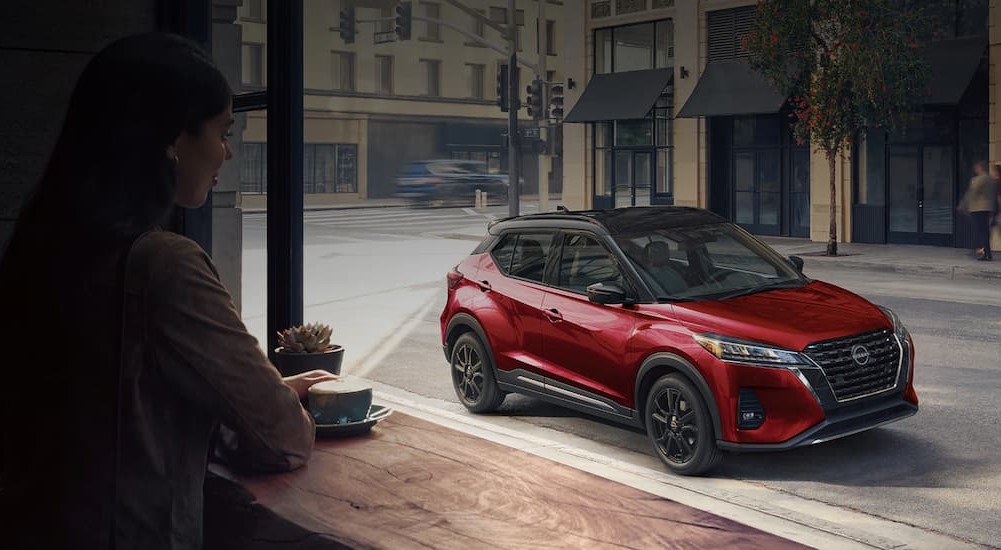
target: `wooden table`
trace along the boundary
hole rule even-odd
[[[354,438],[319,440],[308,466],[287,474],[243,478],[214,465],[212,471],[245,487],[257,505],[300,528],[302,533],[320,534],[311,539],[318,549],[321,542],[333,540],[354,548],[428,548],[445,549],[546,547],[559,548],[802,548],[796,543],[702,511],[543,458],[397,412],[365,435]],[[287,535],[282,536],[308,542],[306,535]]]

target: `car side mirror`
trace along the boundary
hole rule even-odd
[[[804,263],[803,259],[801,257],[794,255],[788,256],[788,260],[801,275],[803,273]]]
[[[613,282],[597,282],[586,287],[586,291],[588,298],[591,302],[606,305],[628,303],[627,292],[620,284]]]

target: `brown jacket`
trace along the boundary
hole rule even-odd
[[[28,362],[5,365],[0,422],[4,455],[0,497],[0,540],[17,541],[14,547],[85,548],[127,548],[201,548],[202,489],[213,438],[220,420],[238,436],[233,450],[243,466],[265,471],[284,471],[302,466],[313,446],[314,423],[245,328],[209,257],[193,242],[170,232],[145,233],[130,247],[128,242],[68,238],[69,243],[52,243],[57,259],[33,257],[20,265],[5,265],[0,290],[6,329],[0,340],[6,350],[21,343],[33,345]],[[25,321],[43,323],[38,327],[20,325]]]

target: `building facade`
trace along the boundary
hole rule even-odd
[[[756,2],[744,0],[588,0],[584,5],[566,9],[567,40],[566,77],[579,83],[567,92],[568,113],[564,130],[564,203],[573,208],[655,204],[672,204],[710,208],[757,234],[827,240],[832,209],[826,158],[792,139],[787,101],[748,65],[741,39],[752,27]],[[971,245],[969,221],[954,209],[970,179],[974,160],[1001,160],[1001,118],[999,89],[992,84],[1001,55],[1001,9],[987,0],[937,0],[929,3],[937,29],[921,51],[931,69],[928,95],[906,127],[893,133],[871,134],[839,162],[836,175],[837,215],[840,241],[926,244],[963,247]]]
[[[411,1],[414,18],[411,40],[399,41],[394,30],[395,0],[304,0],[304,57],[305,119],[304,184],[307,204],[394,196],[396,177],[409,161],[444,158],[482,161],[490,172],[507,173],[507,116],[497,105],[497,72],[509,62],[502,54],[475,41],[475,35],[502,47],[507,41],[497,30],[445,2]],[[541,37],[547,45],[545,81],[562,80],[562,26],[557,22],[563,3],[548,0],[543,22],[538,19],[538,2],[519,2],[513,16],[518,29],[519,55],[535,64]],[[266,112],[247,113],[239,153],[241,204],[245,207],[260,206],[266,197]],[[239,10],[238,24],[242,31],[242,89],[247,92],[266,89],[266,0],[246,0]],[[509,19],[506,0],[467,0],[462,3],[503,26]],[[538,192],[538,156],[528,151],[522,155],[523,194]],[[357,28],[353,43],[346,43],[340,32],[340,12],[353,7]],[[537,76],[531,68],[521,67],[520,79],[524,85]],[[522,109],[520,125],[534,125]],[[552,178],[553,184],[558,192],[559,178]],[[420,18],[444,21],[444,25]]]

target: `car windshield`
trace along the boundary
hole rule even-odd
[[[706,225],[666,228],[617,235],[612,237],[639,275],[661,301],[713,300],[726,299],[768,290],[801,286],[809,282],[785,258],[732,223],[716,223]]]

